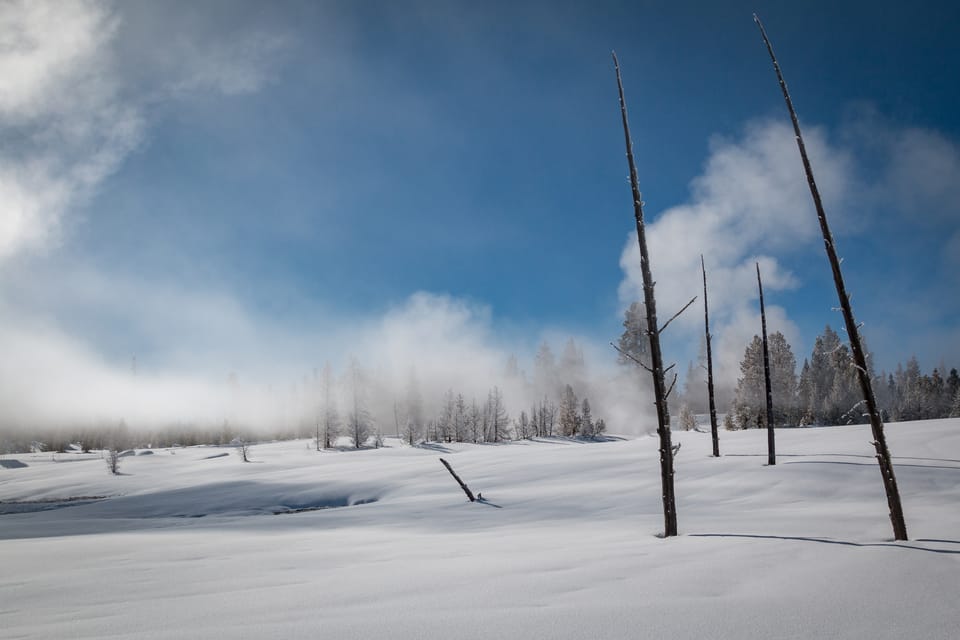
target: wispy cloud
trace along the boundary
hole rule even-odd
[[[704,253],[709,276],[712,328],[718,343],[720,378],[734,384],[744,347],[759,328],[755,262],[760,262],[765,292],[785,291],[803,285],[799,276],[783,264],[807,253],[820,257],[820,234],[791,129],[786,122],[762,121],[749,124],[740,139],[714,139],[702,174],[692,181],[690,201],[648,217],[648,240],[657,288],[658,312],[665,318],[701,291],[699,255]],[[920,228],[943,227],[944,222],[960,220],[960,151],[956,143],[938,132],[913,128],[898,128],[868,112],[857,115],[831,140],[824,129],[807,126],[805,139],[828,215],[837,237],[871,232],[865,223],[869,212],[871,224],[889,216]],[[623,272],[620,294],[623,305],[642,297],[639,257],[635,234],[630,234],[620,259]],[[703,317],[689,312],[669,330],[677,351],[686,352],[682,345],[697,344]],[[767,303],[770,329],[782,331],[798,350],[800,332],[787,310]],[[953,248],[960,242],[950,229],[940,250],[947,261],[956,259]],[[887,335],[883,323],[893,321],[898,312],[892,309],[886,318],[870,318],[877,336]],[[923,286],[935,288],[943,284],[928,277]],[[924,315],[934,317],[937,310],[929,309]]]
[[[64,213],[78,200],[87,196],[141,142],[144,126],[140,111],[121,97],[109,45],[117,29],[117,19],[101,5],[88,2],[10,2],[0,7],[0,39],[4,44],[0,60],[0,122],[5,138],[0,158],[0,260],[26,249],[44,249],[57,242]]]
[[[795,288],[799,279],[775,256],[794,253],[810,245],[819,233],[814,216],[810,215],[807,187],[798,165],[791,128],[781,123],[765,121],[749,124],[741,140],[714,139],[702,174],[692,181],[690,201],[648,218],[648,240],[657,288],[658,314],[665,320],[693,296],[701,294],[700,255],[704,254],[708,272],[713,330],[719,345],[718,363],[724,379],[735,379],[742,348],[759,327],[755,263],[760,262],[766,292]],[[823,199],[840,210],[856,186],[850,154],[828,143],[822,130],[810,129],[807,143],[822,179]],[[642,298],[642,281],[635,233],[627,241],[620,260],[624,274],[619,294],[624,305]],[[702,315],[687,311],[670,329],[679,343],[698,344],[697,332],[702,332]],[[770,308],[771,327],[796,340],[798,330],[782,309]]]
[[[146,66],[155,74],[150,78],[137,77],[143,70],[126,65],[116,43],[124,19],[115,5],[83,0],[56,2],[26,0],[3,3],[0,7],[0,127],[4,133],[0,158],[0,260],[24,251],[49,249],[59,243],[67,215],[92,194],[147,137],[151,125],[146,102],[171,99],[193,92],[216,92],[231,95],[257,91],[268,81],[274,60],[288,43],[286,35],[256,30],[219,37],[180,35],[161,47],[144,49],[162,52],[163,65]],[[153,37],[166,31],[160,22]],[[133,84],[147,82],[149,90]]]

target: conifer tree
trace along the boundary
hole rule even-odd
[[[595,425],[591,413],[591,407],[588,398],[584,397],[581,406],[581,411],[579,423],[580,431],[580,435],[584,437],[591,438],[595,436]]]
[[[560,401],[559,408],[559,424],[561,435],[566,436],[572,436],[577,435],[578,431],[579,413],[578,415],[579,404],[575,393],[571,385],[567,384],[564,388]]]

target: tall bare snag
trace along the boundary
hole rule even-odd
[[[629,168],[636,227],[640,253],[645,305],[647,317],[647,333],[649,337],[651,365],[648,369],[652,375],[657,414],[662,488],[662,498],[665,524],[664,537],[677,536],[677,522],[674,487],[673,449],[671,442],[670,422],[667,400],[668,391],[665,386],[665,374],[659,336],[661,330],[658,326],[654,293],[654,282],[652,277],[644,227],[643,207],[634,158],[620,71],[617,56],[613,53],[619,96],[619,100],[625,139],[626,153]]]
[[[883,424],[872,387],[857,324],[853,314],[849,296],[846,291],[835,246],[802,137],[797,116],[784,79],[769,39],[758,16],[754,13],[754,19],[760,31],[770,57],[791,118],[799,151],[809,187],[818,217],[842,312],[859,381],[870,420],[876,456],[881,472],[889,508],[889,513],[896,540],[908,540],[899,492],[889,451],[884,435]]]
[[[760,277],[759,263],[756,264],[761,315],[762,341],[766,410],[766,421],[768,448],[768,465],[776,465],[775,446],[774,418],[773,409],[769,354],[764,301],[761,276]]]
[[[711,342],[712,337],[710,333],[709,320],[707,290],[707,284],[704,259],[701,253],[701,262],[703,278],[705,333],[707,364],[707,382],[713,453],[713,457],[719,457],[718,427],[716,409],[713,379],[712,357]]]

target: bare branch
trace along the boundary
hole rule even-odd
[[[668,399],[670,395],[673,390],[678,378],[677,374],[675,373],[672,381],[670,385],[665,394],[665,399]]]
[[[611,342],[610,345],[622,355],[630,360],[647,371],[653,373],[652,369],[636,358],[632,355],[624,351],[617,346]]]
[[[696,301],[697,297],[698,296],[694,296],[687,304],[669,319],[667,321],[658,331],[658,334],[662,334],[668,325],[688,308]]]

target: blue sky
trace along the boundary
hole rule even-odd
[[[760,13],[776,48],[810,144],[858,313],[880,369],[918,355],[924,368],[960,365],[960,224],[960,90],[957,85],[959,9],[952,3],[398,2],[128,3],[9,3],[0,10],[0,29],[10,46],[0,61],[0,243],[2,311],[10,342],[77,352],[77,361],[117,368],[132,356],[154,370],[214,372],[288,362],[290,371],[359,351],[377,353],[374,328],[359,338],[351,332],[421,308],[410,298],[424,291],[441,311],[462,310],[478,345],[529,355],[541,339],[576,336],[598,354],[619,334],[623,308],[636,294],[630,234],[633,222],[610,50],[621,59],[663,316],[699,292],[699,253],[706,254],[721,351],[731,368],[758,326],[750,272],[756,259],[764,267],[773,326],[787,333],[801,362],[824,324],[840,325],[835,296],[780,92],[751,14]],[[682,362],[697,356],[701,314],[695,307],[668,338],[668,355]]]

